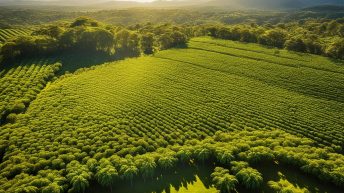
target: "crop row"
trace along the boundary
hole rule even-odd
[[[208,37],[199,37],[191,39],[188,45],[191,46],[202,45],[202,48],[206,48],[214,46],[223,50],[230,50],[235,52],[236,54],[241,53],[240,55],[245,57],[252,57],[257,58],[263,60],[268,60],[277,63],[291,66],[300,67],[306,67],[321,70],[332,72],[341,73],[343,74],[344,71],[341,65],[343,61],[336,61],[329,58],[316,55],[301,53],[278,49],[273,49],[265,47],[261,45],[250,43],[242,43],[234,41],[224,41],[220,39],[216,39]]]
[[[197,64],[214,69],[254,78],[258,80],[262,81],[299,92],[316,97],[321,97],[326,99],[335,100],[342,102],[344,101],[343,95],[344,75],[341,73],[337,73],[305,67],[295,68],[284,64],[280,65],[284,59],[276,59],[272,57],[264,60],[258,56],[249,55],[249,58],[244,58],[243,56],[248,54],[239,50],[226,49],[216,46],[207,46],[201,43],[198,47],[194,46],[196,50],[192,50],[187,54],[181,55],[181,57],[173,58],[183,62],[195,61],[196,57],[198,62]],[[290,62],[290,66],[297,63]],[[229,64],[228,61],[232,61]]]
[[[8,114],[14,113],[18,113],[22,112],[25,108],[36,96],[44,87],[48,80],[52,78],[55,72],[60,68],[61,64],[42,64],[29,64],[27,65],[22,65],[12,68],[8,70],[2,70],[0,74],[0,118],[4,120]],[[14,119],[15,115],[13,114],[8,117],[9,119]],[[12,121],[14,120],[7,120]]]
[[[25,114],[19,114],[13,124],[6,124],[0,128],[0,152],[4,152],[3,162],[0,166],[1,176],[11,183],[23,174],[35,174],[45,168],[65,171],[67,164],[73,161],[84,162],[91,158],[99,160],[113,156],[125,157],[129,154],[133,156],[155,151],[162,147],[169,147],[173,145],[184,145],[195,140],[202,140],[214,135],[218,131],[227,132],[239,130],[253,130],[278,128],[299,136],[305,136],[315,141],[322,147],[327,146],[327,151],[340,151],[344,144],[343,126],[344,104],[340,101],[343,97],[338,95],[332,90],[342,91],[343,74],[311,68],[295,68],[263,61],[236,57],[214,52],[194,49],[178,49],[158,53],[154,56],[131,59],[99,66],[89,70],[63,76],[45,87],[30,105]],[[299,160],[297,149],[291,155],[281,150],[283,154],[278,154],[285,159],[292,159],[296,164],[307,165],[309,161]],[[24,72],[22,68],[8,73],[17,77],[24,77],[28,68]],[[341,182],[340,170],[336,171],[328,179]],[[258,134],[254,141],[260,143],[275,144],[272,140],[261,141]],[[284,143],[301,144],[288,138]],[[337,164],[342,164],[342,158],[338,158]],[[269,129],[261,133],[269,134]],[[206,47],[216,51],[214,47]],[[61,171],[61,175],[67,175]]]
[[[26,29],[0,29],[0,43],[7,41],[7,40],[17,36],[24,35],[28,35],[30,32],[30,30]]]
[[[29,143],[24,139],[17,142],[21,150],[30,149],[37,152],[55,140],[60,139],[59,143],[66,145],[76,145],[80,142],[84,145],[91,145],[99,140],[103,141],[110,137],[116,139],[117,152],[121,150],[120,154],[125,154],[132,142],[140,138],[144,138],[148,145],[145,151],[176,143],[182,144],[185,139],[202,138],[213,134],[218,130],[228,131],[247,128],[280,128],[292,133],[307,136],[323,144],[341,146],[343,142],[343,137],[341,128],[342,104],[334,101],[319,100],[244,77],[213,71],[187,64],[163,59],[151,58],[144,58],[137,60],[130,60],[121,64],[111,65],[64,79],[55,84],[49,86],[31,105],[26,117],[16,122],[32,131],[32,135],[53,135],[62,137],[51,138],[39,137],[40,141]],[[73,132],[81,127],[88,135],[80,134],[75,136]],[[95,147],[90,152],[96,153],[99,149]],[[109,136],[109,132],[114,133]]]

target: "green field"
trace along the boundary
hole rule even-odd
[[[46,132],[56,127],[65,130],[97,126],[99,122],[111,128],[121,127],[117,132],[128,132],[134,136],[155,136],[162,139],[160,145],[166,144],[180,143],[185,139],[193,139],[196,132],[202,138],[214,134],[217,130],[228,131],[249,127],[254,128],[278,128],[294,134],[300,134],[311,138],[324,145],[343,146],[344,142],[342,127],[344,123],[343,101],[344,77],[340,68],[334,72],[313,68],[338,67],[337,64],[318,56],[306,56],[306,60],[315,61],[313,65],[306,62],[299,64],[307,67],[293,67],[260,60],[242,58],[243,51],[230,48],[218,47],[205,47],[214,51],[198,50],[204,46],[192,40],[189,45],[190,49],[175,49],[161,52],[152,57],[143,57],[104,65],[96,69],[63,78],[45,88],[38,98],[31,105],[26,114],[31,121],[34,117],[36,122],[33,129],[38,129]],[[269,54],[267,49],[259,49],[265,52],[266,59],[282,63],[278,56]],[[283,52],[279,55],[291,58],[296,55]],[[232,53],[232,55],[217,53],[215,49],[220,49],[224,52]],[[212,42],[212,40],[200,39],[204,41]],[[319,63],[323,62],[323,66],[319,67]],[[48,107],[42,109],[45,103]],[[80,121],[73,121],[69,119],[77,119]],[[249,54],[252,58],[256,56]]]
[[[7,124],[0,127],[0,149],[3,154],[0,170],[0,182],[3,192],[15,192],[41,183],[39,190],[52,190],[83,192],[82,179],[94,181],[106,170],[116,171],[118,178],[129,180],[146,175],[140,159],[151,161],[151,172],[173,168],[178,161],[204,164],[213,161],[224,167],[230,165],[231,161],[238,160],[254,163],[268,161],[281,162],[295,166],[305,173],[316,176],[339,187],[344,185],[344,159],[341,153],[344,145],[344,62],[318,56],[291,52],[266,48],[258,45],[200,37],[191,39],[187,48],[162,51],[153,55],[107,63],[89,69],[85,69],[59,77],[56,81],[49,83],[39,92],[41,88],[37,82],[45,86],[45,80],[59,68],[48,69],[49,65],[17,67],[7,71],[0,72],[0,82],[10,80],[14,77],[23,77],[26,81],[24,85],[36,85],[39,93],[33,99],[25,113],[17,115],[13,124]],[[12,89],[13,97],[17,100],[31,91],[19,91]],[[241,186],[246,185],[236,172]],[[36,75],[30,72],[40,72],[40,68],[43,73]],[[202,183],[196,181],[202,192]],[[15,82],[7,84],[23,84]],[[100,167],[95,169],[94,164]]]
[[[31,30],[23,28],[24,29],[0,29],[0,43],[4,43],[5,42],[9,39],[13,38],[17,36],[22,36],[29,35],[31,31]]]
[[[62,65],[57,64],[53,64],[48,60],[42,60],[38,61],[29,61],[24,65],[19,65],[9,69],[4,69],[0,71],[0,123],[5,122],[6,117],[12,121],[16,119],[14,113],[22,113],[32,100],[35,99],[36,95],[44,88],[46,84],[54,75],[61,66]]]
[[[15,61],[11,63],[6,61],[5,66],[8,66],[0,69],[0,124],[2,124],[9,122],[13,122],[16,118],[15,114],[23,113],[29,105],[31,101],[35,99],[40,92],[45,87],[47,83],[52,81],[63,74],[73,72],[81,68],[89,67],[109,61],[112,57],[107,57],[101,54],[90,54],[86,56],[82,53],[78,53],[68,54],[64,53],[56,56],[37,58],[26,58]],[[65,64],[62,67],[61,63]]]

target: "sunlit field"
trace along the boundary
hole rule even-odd
[[[343,144],[343,134],[341,128],[343,124],[343,98],[339,91],[343,90],[344,75],[340,66],[324,57],[280,51],[277,55],[273,50],[252,44],[239,44],[234,42],[203,37],[192,39],[188,44],[188,48],[163,51],[150,56],[104,64],[92,69],[80,71],[71,75],[66,75],[47,85],[30,105],[25,114],[16,116],[15,123],[3,126],[1,136],[10,136],[5,141],[15,148],[10,151],[23,159],[20,163],[24,169],[28,167],[35,172],[37,166],[32,164],[32,158],[41,159],[46,156],[54,158],[47,162],[39,161],[39,168],[53,169],[59,173],[67,160],[74,159],[86,164],[96,159],[105,162],[112,159],[114,155],[131,160],[127,155],[136,155],[159,151],[163,148],[171,149],[169,155],[176,158],[169,167],[173,167],[177,162],[179,152],[177,146],[194,143],[198,140],[208,141],[208,137],[220,132],[246,131],[263,130],[269,135],[271,129],[278,128],[296,136],[307,137],[315,141],[306,140],[310,148],[314,142],[323,148],[314,149],[314,156],[335,156],[336,162],[343,163],[341,155],[333,153],[324,147],[332,147],[338,152]],[[228,152],[228,160],[222,164],[238,159],[252,161],[249,145]],[[206,189],[196,177],[195,184],[190,185],[190,190],[214,192],[214,189]],[[15,172],[10,158],[6,163],[2,175],[11,176]],[[270,152],[269,156],[264,156],[252,162],[279,159],[280,155]],[[132,164],[132,176],[141,175],[139,166],[134,160]],[[217,158],[216,154],[209,152],[204,159],[208,161]],[[318,168],[327,175],[335,169],[330,161],[325,161],[332,169],[328,171]],[[126,171],[119,167],[117,176],[126,175]],[[151,169],[153,173],[162,158],[152,158],[158,162]],[[318,163],[314,160],[295,165],[304,168],[303,164]],[[176,190],[172,187],[170,192],[188,192],[183,188]],[[198,156],[197,149],[189,156]],[[295,142],[287,140],[286,143],[295,146]],[[281,143],[272,139],[268,144]],[[258,158],[264,152],[257,151]],[[257,149],[262,148],[257,140]],[[6,152],[5,159],[12,153]],[[315,164],[307,166],[317,168]],[[270,144],[265,151],[270,151]],[[90,173],[95,172],[85,168]],[[73,168],[70,175],[75,173]],[[34,140],[39,136],[40,140]]]
[[[337,0],[327,0],[325,5],[318,2],[281,0],[272,2],[265,0],[253,2],[247,0],[175,1],[76,1],[0,1],[0,193],[254,193],[343,193],[344,183],[344,7]]]

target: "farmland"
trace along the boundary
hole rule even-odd
[[[46,84],[54,75],[61,66],[61,64],[49,64],[49,61],[42,60],[34,62],[37,64],[32,64],[28,63],[22,66],[20,65],[16,67],[9,69],[5,69],[0,72],[0,86],[1,94],[0,113],[1,111],[0,118],[1,122],[6,122],[5,118],[10,122],[15,120],[15,114],[23,112],[28,105],[45,86]]]
[[[3,43],[7,41],[7,40],[17,36],[29,35],[31,30],[23,28],[24,29],[0,29],[0,43]]]
[[[222,191],[230,191],[237,187],[247,191],[265,186],[278,192],[283,190],[283,183],[297,190],[296,186],[281,177],[280,181],[263,181],[266,177],[254,167],[260,163],[281,163],[295,167],[299,171],[331,184],[339,190],[344,184],[344,158],[342,154],[344,143],[344,65],[342,61],[315,55],[268,48],[255,44],[215,39],[208,37],[198,37],[190,40],[185,48],[176,48],[158,52],[152,55],[106,63],[61,76],[51,83],[47,83],[61,66],[57,64],[29,65],[1,71],[0,79],[9,85],[1,84],[10,90],[6,100],[11,101],[32,101],[24,114],[14,115],[15,119],[12,123],[0,126],[0,149],[3,155],[0,170],[1,189],[5,192],[27,191],[40,192],[82,192],[90,188],[90,182],[95,182],[107,188],[116,188],[114,181],[120,182],[125,181],[132,185],[138,179],[152,179],[154,175],[174,170],[178,164],[190,165],[210,163],[215,164],[211,175],[213,186]],[[15,90],[12,85],[26,85],[27,90]],[[307,191],[301,187],[299,191]]]

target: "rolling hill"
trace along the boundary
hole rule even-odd
[[[260,173],[251,167],[253,163],[259,163],[263,161],[273,161],[291,165],[308,174],[321,176],[321,180],[343,187],[343,155],[335,152],[341,152],[344,145],[343,130],[344,118],[344,63],[320,56],[289,52],[285,50],[269,49],[256,44],[248,44],[202,37],[191,39],[187,48],[173,49],[159,52],[153,55],[109,63],[77,71],[73,74],[67,74],[46,85],[33,100],[25,113],[13,116],[13,123],[0,126],[0,145],[1,161],[0,179],[4,193],[28,190],[59,192],[60,191],[80,192],[89,186],[88,182],[97,180],[102,183],[100,175],[111,175],[117,179],[133,181],[138,176],[146,178],[161,170],[171,171],[178,163],[189,163],[191,159],[201,163],[210,163],[214,160],[223,165],[235,165],[238,160],[250,162],[239,171],[252,173],[260,178]],[[60,66],[32,66],[1,73],[1,77],[12,79],[7,73],[23,75],[28,71],[37,73],[42,72],[35,81],[47,83],[41,78],[51,76]],[[244,183],[237,171],[237,176],[243,187],[251,187]]]
[[[224,6],[236,8],[247,9],[279,9],[297,9],[319,5],[344,5],[344,2],[341,0],[314,0],[316,1],[308,0],[215,0],[209,2],[209,5],[221,6],[224,7]]]
[[[128,59],[122,62],[110,63],[95,69],[60,78],[57,82],[48,85],[31,104],[24,118],[18,117],[16,127],[30,127],[33,131],[48,132],[56,127],[66,131],[76,128],[93,127],[97,128],[106,123],[120,133],[145,127],[144,122],[157,130],[162,130],[163,143],[176,143],[175,139],[192,138],[194,132],[199,132],[203,137],[214,134],[217,130],[228,131],[242,129],[249,127],[257,129],[262,128],[278,128],[294,134],[298,134],[311,138],[324,145],[343,146],[344,142],[342,130],[343,104],[344,67],[324,57],[304,54],[294,54],[283,50],[277,53],[272,49],[267,49],[261,46],[207,38],[195,38],[190,41],[187,49],[176,49],[159,52],[152,57],[141,57],[137,59]],[[137,130],[140,135],[152,135],[143,130]],[[186,127],[195,131],[185,134]]]
[[[344,3],[342,0],[170,0],[157,0],[150,2],[143,2],[130,1],[102,0],[90,0],[86,1],[78,0],[67,1],[63,0],[49,1],[38,1],[24,0],[20,1],[10,0],[7,0],[0,2],[0,6],[27,6],[31,7],[50,6],[61,6],[72,7],[70,6],[79,7],[86,7],[94,9],[116,9],[134,7],[173,7],[194,6],[198,6],[202,7],[207,6],[214,6],[223,8],[240,9],[296,9],[313,6],[324,5],[343,5]]]

